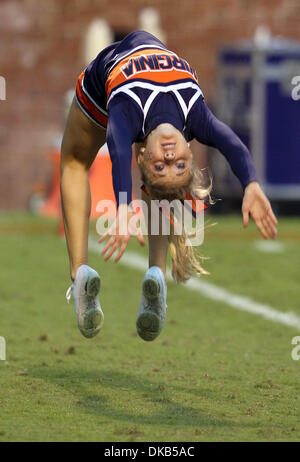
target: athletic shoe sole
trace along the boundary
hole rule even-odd
[[[136,323],[137,331],[139,335],[143,340],[148,341],[152,341],[158,336],[162,329],[163,323],[158,313],[156,313],[153,304],[158,297],[159,296],[160,288],[158,281],[153,278],[149,277],[143,281],[142,288],[143,294],[146,300],[149,304],[152,309],[148,309],[143,311],[138,317]]]
[[[83,322],[81,327],[79,327],[80,331],[86,338],[90,338],[94,337],[98,333],[102,326],[104,321],[104,315],[100,307],[94,307],[96,308],[91,308],[86,311],[83,316]],[[87,280],[86,290],[87,296],[92,298],[97,297],[100,290],[101,281],[99,276],[92,276]]]

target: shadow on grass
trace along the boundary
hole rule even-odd
[[[83,371],[79,369],[67,370],[50,368],[33,368],[28,371],[28,375],[44,380],[69,391],[77,397],[74,405],[81,411],[122,422],[130,422],[134,424],[161,425],[168,425],[180,428],[184,426],[202,427],[221,426],[231,427],[237,425],[233,422],[225,419],[218,419],[199,410],[199,400],[194,407],[184,404],[190,396],[189,402],[196,401],[196,397],[191,397],[191,394],[195,395],[195,390],[189,388],[155,380],[151,381],[144,376],[108,370],[97,370]],[[198,396],[201,397],[201,388],[198,392]],[[207,397],[207,388],[204,393]]]

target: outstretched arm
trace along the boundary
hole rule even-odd
[[[117,263],[124,253],[131,236],[135,235],[142,246],[146,243],[140,231],[136,235],[136,229],[130,225],[133,214],[129,207],[129,205],[132,200],[132,176],[131,172],[132,150],[132,145],[138,131],[139,125],[136,114],[135,108],[128,104],[128,100],[123,97],[114,97],[109,106],[109,117],[107,131],[107,143],[112,163],[112,168],[113,186],[118,208],[117,216],[110,229],[100,238],[99,243],[103,242],[108,239],[105,247],[102,252],[105,262],[118,250],[115,260]]]
[[[194,135],[198,141],[207,145],[217,148],[226,158],[232,170],[239,180],[243,189],[244,193],[242,208],[243,222],[244,227],[248,227],[249,217],[250,214],[257,227],[264,238],[275,238],[277,234],[277,220],[273,212],[269,201],[260,187],[252,158],[247,148],[233,130],[215,117],[205,104],[203,100],[196,108],[194,112],[193,129]]]

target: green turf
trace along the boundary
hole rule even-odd
[[[297,330],[232,308],[224,304],[210,300],[182,286],[168,284],[168,311],[164,330],[155,342],[146,343],[136,336],[135,321],[140,299],[142,272],[112,262],[104,263],[100,257],[91,252],[90,264],[100,271],[102,279],[101,302],[105,315],[105,323],[101,334],[90,341],[83,338],[77,328],[72,302],[69,306],[63,298],[69,283],[67,258],[65,245],[56,233],[56,222],[27,215],[1,214],[0,219],[0,244],[1,260],[0,283],[0,335],[6,338],[7,361],[0,361],[0,441],[221,441],[298,441],[300,436],[299,413],[299,381],[300,361],[291,360],[291,338],[300,334]],[[206,231],[202,253],[211,258],[204,264],[211,272],[207,280],[238,294],[245,295],[282,311],[292,311],[300,316],[299,293],[299,247],[300,225],[298,220],[280,219],[278,240],[286,245],[282,254],[263,254],[252,245],[259,237],[252,224],[246,232],[242,229],[240,217],[212,218],[219,225]],[[146,249],[141,249],[135,241],[129,247],[146,255]]]

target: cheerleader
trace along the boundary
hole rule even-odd
[[[186,61],[170,50],[154,36],[144,31],[135,31],[126,36],[122,41],[111,44],[96,57],[78,78],[75,97],[71,106],[63,137],[61,154],[61,197],[72,284],[67,293],[67,299],[73,296],[78,325],[81,332],[87,338],[94,337],[102,327],[104,318],[98,296],[100,288],[100,275],[88,265],[88,233],[91,202],[88,178],[88,171],[100,147],[107,142],[112,164],[113,185],[117,203],[117,215],[112,226],[101,238],[99,242],[107,241],[102,253],[106,261],[116,252],[115,262],[120,260],[133,233],[127,225],[134,214],[129,205],[132,199],[132,178],[131,173],[132,149],[134,145],[143,183],[143,198],[148,205],[152,199],[183,200],[188,197],[193,199],[209,197],[210,189],[204,186],[201,173],[195,166],[189,143],[192,139],[216,148],[224,155],[241,184],[244,193],[242,207],[243,223],[246,228],[251,216],[263,237],[275,239],[277,232],[277,221],[270,204],[260,186],[249,151],[232,130],[214,116],[205,103],[196,72]],[[136,321],[137,333],[145,340],[154,340],[163,328],[166,311],[167,288],[165,279],[167,254],[169,247],[172,260],[172,275],[176,282],[183,282],[193,275],[205,273],[191,246],[185,246],[185,235],[178,236],[171,230],[170,235],[152,235],[148,230],[149,252],[149,269],[143,278],[141,302]],[[136,237],[141,245],[145,244],[143,235],[139,232]],[[128,232],[119,231],[125,226]]]

